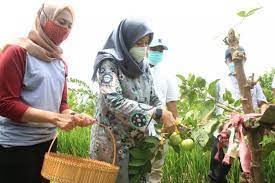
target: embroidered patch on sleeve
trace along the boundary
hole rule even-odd
[[[110,74],[108,73],[103,75],[101,80],[101,84],[110,84],[113,80],[113,76]]]
[[[147,119],[145,115],[141,113],[135,113],[130,117],[130,121],[133,127],[138,128],[140,128],[146,125],[147,123]]]

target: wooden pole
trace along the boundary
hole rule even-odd
[[[230,29],[228,33],[228,42],[229,48],[231,49],[232,59],[233,63],[234,61],[235,68],[235,72],[240,92],[241,101],[244,112],[245,113],[252,113],[254,112],[253,107],[251,93],[250,91],[251,87],[248,83],[244,70],[243,63],[245,59],[245,54],[239,50],[239,40],[236,35],[234,30]],[[264,129],[262,127],[259,127],[255,128],[247,129],[247,134],[250,148],[252,157],[251,170],[251,175],[248,179],[254,183],[263,183],[264,179],[262,171],[262,162],[261,149],[260,142],[262,142]]]

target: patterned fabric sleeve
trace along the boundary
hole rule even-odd
[[[117,66],[109,60],[105,60],[102,64],[98,72],[98,78],[99,88],[101,95],[103,95],[106,104],[109,110],[123,117],[128,119],[128,121],[132,127],[137,128],[141,128],[146,126],[153,113],[156,107],[134,101],[124,97],[122,93],[122,90],[117,74],[118,73]],[[153,104],[157,103],[158,99],[153,90],[152,95],[151,103]],[[147,87],[152,87],[151,85]]]

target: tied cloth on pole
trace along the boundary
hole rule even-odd
[[[239,157],[240,159],[241,166],[244,173],[248,175],[252,172],[250,172],[251,156],[251,151],[248,144],[245,134],[245,128],[249,128],[250,127],[245,124],[246,121],[251,120],[255,120],[262,115],[254,113],[250,113],[252,114],[242,114],[244,115],[236,114],[232,114],[230,115],[230,119],[228,122],[224,124],[222,129],[218,135],[217,137],[219,142],[218,142],[217,146],[218,150],[215,156],[215,160],[219,161],[219,157],[220,151],[223,147],[223,149],[225,153],[224,159],[222,161],[223,163],[228,165],[232,163],[232,159]]]

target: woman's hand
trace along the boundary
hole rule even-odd
[[[46,123],[50,123],[55,124],[55,125],[63,130],[67,131],[71,130],[77,126],[81,127],[85,127],[90,125],[96,122],[96,120],[89,116],[85,114],[72,114],[72,111],[68,109],[63,111],[62,114],[43,110],[38,109],[30,107],[29,107],[25,113],[24,114],[21,120],[23,122],[27,122]]]
[[[166,110],[163,110],[161,120],[164,126],[164,131],[168,133],[173,132],[176,130],[176,121],[173,116],[173,115],[170,111]]]
[[[74,116],[78,118],[79,119],[81,120],[78,120],[76,125],[80,127],[86,127],[90,125],[95,123],[96,121],[97,120],[93,118],[86,114],[82,113],[83,114],[77,114],[77,112]]]
[[[69,131],[78,126],[81,127],[85,127],[90,125],[96,122],[96,120],[85,114],[73,114],[75,115],[67,114],[59,114],[58,116],[54,118],[54,122],[53,123],[58,127],[62,129],[62,130]]]

